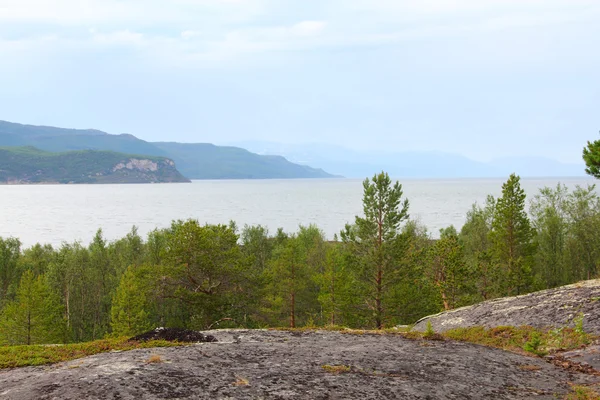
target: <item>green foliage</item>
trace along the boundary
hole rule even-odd
[[[540,348],[542,344],[542,338],[540,332],[534,331],[531,335],[529,340],[524,344],[523,349],[526,351],[539,356],[543,356],[547,353]]]
[[[39,150],[33,147],[0,147],[0,182],[8,182],[15,181],[29,183],[51,182],[64,183],[134,183],[157,182],[187,182],[188,180],[182,176],[168,160],[162,157],[138,156],[107,151],[85,150],[54,153]],[[143,171],[125,168],[114,170],[119,163],[128,163],[130,159],[147,160],[157,163],[158,167],[157,171]]]
[[[566,327],[554,330],[542,330],[527,326],[516,327],[510,326],[501,326],[492,328],[478,327],[458,328],[444,332],[445,337],[455,340],[470,342],[503,349],[508,351],[519,352],[525,350],[535,354],[541,355],[558,350],[571,350],[589,344],[594,336],[587,334],[579,334],[574,329]]]
[[[585,170],[587,174],[592,176],[596,178],[600,178],[600,140],[597,140],[593,142],[587,142],[587,147],[584,147],[583,152],[583,159],[586,165],[586,169]]]
[[[549,188],[542,188],[538,194],[532,199],[530,210],[532,217],[532,225],[536,232],[535,239],[537,249],[535,260],[536,273],[542,280],[545,287],[550,288],[566,284],[571,278],[566,255],[566,245],[569,228],[567,211],[568,191],[565,186],[559,184],[555,189]]]
[[[428,320],[427,322],[426,329],[424,333],[425,338],[426,337],[430,337],[436,334],[432,326],[431,321]]]
[[[126,336],[131,337],[149,330],[152,328],[148,311],[150,308],[147,298],[148,294],[148,288],[145,279],[144,272],[147,272],[147,268],[130,266],[122,276],[111,306],[111,325],[112,335],[117,337]]]
[[[343,321],[350,322],[347,315],[352,313],[348,309],[351,302],[350,292],[352,284],[352,275],[347,270],[342,244],[337,241],[337,234],[334,241],[327,246],[325,255],[325,259],[322,271],[317,274],[316,281],[320,289],[318,295],[318,299],[323,311],[324,317],[324,323],[334,326]]]
[[[171,347],[182,346],[182,344],[175,342],[162,341],[132,342],[125,338],[114,338],[82,343],[57,346],[34,345],[8,346],[0,346],[0,369],[24,367],[25,366],[37,366],[73,360],[96,354],[114,351],[124,351],[142,348]]]
[[[564,284],[596,276],[600,258],[600,200],[593,186],[568,191],[563,187],[541,190],[531,203],[531,230],[523,210],[524,196],[515,175],[505,184],[502,199],[488,198],[483,206],[473,205],[459,234],[453,227],[441,230],[439,239],[432,239],[426,228],[408,217],[407,202],[402,200],[402,188],[384,173],[364,182],[364,214],[342,232],[342,241],[327,242],[317,226],[300,226],[297,232],[287,233],[280,229],[272,235],[262,226],[245,226],[238,237],[236,225],[202,225],[196,220],[174,221],[169,228],[153,230],[143,239],[134,227],[125,237],[108,243],[99,230],[89,246],[67,242],[57,248],[39,244],[23,250],[17,238],[0,239],[0,313],[2,342],[27,342],[22,334],[24,309],[40,316],[32,327],[48,325],[45,335],[31,335],[30,342],[57,343],[81,342],[123,334],[132,335],[157,326],[203,329],[209,328],[293,326],[366,328],[410,324],[427,315],[507,294]],[[567,348],[589,341],[580,316],[573,321],[574,327],[542,332],[540,342],[531,331],[462,332],[473,339],[500,344],[508,335],[511,347],[541,352],[556,348]],[[35,299],[47,298],[43,305]]]
[[[5,306],[0,317],[0,343],[11,344],[26,344],[51,343],[59,341],[62,337],[63,324],[59,302],[52,293],[44,277],[40,276],[36,277],[32,271],[26,271],[23,275],[16,293],[16,298]]]
[[[268,286],[268,299],[271,304],[273,321],[276,325],[284,325],[284,319],[288,319],[288,325],[293,328],[314,319],[311,315],[311,310],[318,310],[318,289],[311,278],[316,277],[318,273],[323,271],[326,257],[323,233],[314,226],[305,227],[300,226],[299,233],[288,237],[275,246],[272,259],[266,271]]]
[[[513,173],[502,187],[502,195],[497,201],[494,212],[494,217],[490,234],[490,240],[492,244],[492,258],[499,275],[497,281],[497,293],[502,296],[526,293],[532,285],[531,273],[535,249],[533,241],[534,233],[525,209],[526,194],[520,185],[520,178]]]
[[[12,298],[20,277],[19,260],[21,253],[21,244],[19,240],[15,238],[8,238],[6,239],[0,238],[0,310],[2,305]]]
[[[465,302],[463,298],[468,294],[468,290],[471,279],[470,272],[465,261],[463,246],[460,242],[455,229],[451,228],[442,231],[440,239],[430,246],[427,256],[427,266],[425,270],[429,280],[436,286],[439,292],[439,296],[444,310],[449,310],[461,305]]]
[[[408,211],[409,203],[407,199],[402,200],[403,193],[401,184],[397,182],[393,184],[391,179],[387,173],[383,172],[363,181],[363,207],[364,217],[356,216],[354,226],[346,225],[345,230],[341,232],[342,241],[349,246],[349,250],[354,253],[352,266],[357,274],[357,294],[367,307],[367,311],[371,313],[373,322],[376,328],[381,329],[390,318],[392,311],[397,305],[390,297],[394,286],[402,279],[401,257],[406,248],[404,239],[400,234],[401,223],[408,219]]]
[[[567,400],[596,400],[600,399],[600,394],[593,389],[592,388],[580,385],[571,385],[572,392],[568,394],[565,398]]]
[[[201,226],[195,219],[186,221],[175,221],[167,232],[166,251],[164,255],[166,290],[165,296],[177,299],[193,310],[194,320],[190,319],[186,322],[191,327],[206,328],[216,321],[226,317],[231,318],[243,305],[243,300],[234,298],[240,286],[242,277],[241,270],[243,255],[237,243],[238,237],[231,227],[223,225],[209,225]]]
[[[490,240],[490,234],[495,211],[496,201],[492,196],[488,196],[484,208],[474,203],[471,209],[467,213],[466,221],[461,230],[459,237],[464,249],[465,261],[469,270],[473,277],[472,285],[474,284],[477,295],[473,301],[490,299],[495,296],[494,288],[497,272],[492,263],[492,244]]]

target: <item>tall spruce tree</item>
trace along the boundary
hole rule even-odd
[[[408,211],[409,203],[407,199],[402,200],[403,193],[402,186],[399,182],[393,183],[387,172],[382,172],[363,182],[363,217],[356,216],[354,226],[346,225],[345,230],[341,232],[342,241],[351,245],[361,284],[360,295],[372,313],[372,320],[377,329],[383,328],[385,321],[388,317],[393,304],[386,304],[394,284],[398,282],[401,277],[400,233],[401,223],[409,218]]]
[[[530,288],[532,283],[532,266],[535,249],[533,241],[534,235],[525,207],[526,194],[520,185],[520,177],[512,173],[502,188],[502,196],[498,199],[496,204],[490,237],[492,244],[493,260],[499,273],[497,284],[497,293],[502,296],[526,293]]]

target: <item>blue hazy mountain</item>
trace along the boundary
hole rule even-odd
[[[130,134],[113,135],[98,130],[88,129],[84,130],[16,124],[0,120],[0,146],[20,147],[29,146],[45,151],[56,152],[87,150],[109,151],[128,154],[165,157],[174,161],[179,171],[189,179],[252,179],[327,178],[332,176],[321,169],[313,168],[304,164],[295,164],[278,155],[258,155],[244,149],[228,146],[217,146],[207,143],[169,143],[165,142],[155,143],[144,141]]]
[[[260,141],[243,141],[234,144],[259,154],[279,154],[296,163],[309,165],[321,168],[331,173],[348,177],[359,178],[366,177],[383,170],[398,178],[452,178],[505,177],[514,172],[524,177],[542,177],[585,176],[583,164],[565,164],[552,159],[537,157],[525,157],[503,158],[487,162],[479,162],[457,154],[440,152],[390,151],[385,153],[369,151],[357,151],[334,145],[319,144],[294,145]]]

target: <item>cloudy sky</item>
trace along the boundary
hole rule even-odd
[[[578,162],[586,140],[599,138],[600,111],[600,0],[129,0],[0,0],[0,119],[16,122],[78,128],[95,128],[114,133],[130,133],[147,140],[226,143],[250,140],[283,142],[340,144],[350,148],[389,151],[424,150],[456,152],[478,160],[521,155],[546,156],[568,162]]]

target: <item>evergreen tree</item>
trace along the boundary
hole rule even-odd
[[[63,337],[62,331],[64,326],[59,303],[43,276],[36,277],[32,271],[26,271],[22,277],[16,295],[16,299],[8,304],[0,317],[0,341],[11,345],[22,344],[34,344],[55,343]]]
[[[586,173],[600,180],[600,140],[597,140],[593,142],[588,141],[586,146],[583,150],[583,159],[586,165]]]
[[[535,248],[533,242],[534,233],[525,209],[526,194],[520,185],[520,178],[512,173],[507,182],[502,185],[502,195],[497,201],[490,236],[492,247],[493,260],[499,272],[498,289],[500,295],[505,296],[525,293],[530,289],[532,282],[532,267]]]
[[[149,330],[152,326],[148,309],[150,308],[147,299],[147,294],[148,288],[144,281],[144,272],[148,272],[148,268],[130,266],[125,272],[121,278],[119,286],[113,299],[111,311],[111,328],[114,336],[134,336]]]
[[[241,268],[243,257],[237,242],[239,237],[230,226],[220,225],[209,225],[201,226],[196,220],[174,221],[168,233],[164,260],[168,268],[164,270],[166,284],[168,288],[167,297],[179,299],[190,313],[188,322],[192,328],[206,328],[224,318],[233,318],[243,306],[244,300],[240,295]]]
[[[359,273],[361,286],[358,294],[371,311],[373,323],[377,329],[383,328],[385,322],[390,316],[390,312],[394,305],[386,304],[394,286],[401,278],[401,267],[402,251],[400,231],[401,223],[408,218],[408,199],[402,200],[402,187],[397,181],[394,185],[387,173],[383,172],[374,176],[371,180],[367,179],[363,182],[363,207],[364,217],[356,216],[354,226],[347,225],[341,236],[344,242],[352,245],[352,250],[355,254],[355,263]]]

